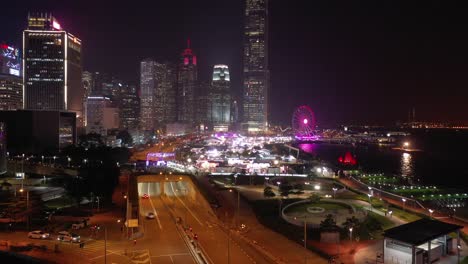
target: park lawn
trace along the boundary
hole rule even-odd
[[[461,264],[468,264],[468,257],[464,257],[462,261],[461,260]]]
[[[307,208],[310,207],[318,207],[323,208],[326,210],[335,210],[346,209],[350,209],[350,208],[346,206],[341,204],[324,202],[320,202],[318,203],[304,203],[289,207],[288,208],[285,212],[286,213],[299,212],[297,213],[307,212]]]
[[[401,219],[406,221],[411,222],[421,219],[421,216],[418,215],[408,211],[404,211],[398,208],[392,207],[388,210],[392,210],[393,211],[393,215]]]
[[[74,203],[73,199],[72,199],[67,196],[63,196],[58,198],[50,200],[45,202],[44,205],[49,208],[55,208],[53,209],[61,208],[70,207],[74,205]]]
[[[367,240],[372,239],[379,239],[383,237],[383,230],[390,228],[395,226],[394,223],[384,216],[382,216],[373,212],[369,212],[367,217],[361,225],[358,232],[361,239]]]

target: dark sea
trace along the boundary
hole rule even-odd
[[[405,141],[410,142],[412,148],[419,149],[422,151],[406,153],[387,147],[372,145],[365,146],[361,145],[356,146],[348,145],[318,143],[310,144],[312,143],[297,144],[300,149],[332,164],[338,165],[338,158],[349,151],[357,158],[359,168],[368,173],[379,173],[399,175],[408,178],[410,182],[423,185],[435,185],[443,188],[456,189],[468,191],[468,130],[430,129],[418,129],[409,131],[411,135],[399,139],[399,146]]]

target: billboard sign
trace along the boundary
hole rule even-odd
[[[20,53],[18,49],[11,46],[9,46],[5,44],[0,44],[0,72],[6,74],[14,75],[16,76],[20,76],[21,62]]]

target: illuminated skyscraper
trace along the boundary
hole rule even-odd
[[[251,132],[257,132],[266,129],[268,124],[268,100],[269,80],[268,57],[268,0],[246,0],[244,32],[244,43],[243,80],[244,92],[243,111],[243,127]]]
[[[197,58],[190,47],[190,39],[187,43],[187,48],[182,52],[181,56],[181,60],[178,69],[177,87],[178,89],[177,103],[178,113],[177,117],[179,122],[190,123],[194,123],[195,119],[195,96],[197,85]]]
[[[4,44],[0,44],[0,110],[17,110],[23,108],[22,97],[22,78],[20,77],[21,65],[21,60],[19,51],[17,48]]]
[[[230,82],[230,77],[229,70],[227,65],[214,65],[213,72],[212,81],[208,96],[209,107],[208,112],[208,118],[209,122],[213,125],[214,130],[222,130],[227,131],[231,120],[230,113],[231,105]]]
[[[167,62],[161,63],[155,62],[156,88],[156,93],[155,106],[157,126],[158,128],[162,128],[166,124],[175,122],[177,119],[177,111],[176,98],[177,94],[176,75],[176,69],[175,65]]]
[[[140,62],[140,87],[141,91],[140,96],[140,129],[146,131],[151,131],[155,129],[156,125],[155,123],[156,119],[155,103],[156,97],[156,81],[155,66],[156,62],[151,59],[146,59]]]
[[[82,82],[81,55],[81,40],[62,29],[60,25],[54,17],[49,14],[37,14],[33,15],[28,15],[28,25],[27,29],[23,31],[23,88],[24,108],[32,110],[54,110],[75,112],[77,116],[77,126],[82,126],[83,104],[84,92]]]
[[[137,90],[135,85],[128,85],[124,84],[121,91],[120,100],[120,127],[124,129],[131,130],[137,129],[139,124],[140,101],[139,99]]]

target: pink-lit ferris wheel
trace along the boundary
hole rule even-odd
[[[308,106],[303,105],[296,108],[293,114],[292,121],[292,128],[295,135],[296,139],[303,140],[311,140],[316,138],[314,131],[315,131],[316,121],[315,116],[311,108]]]

